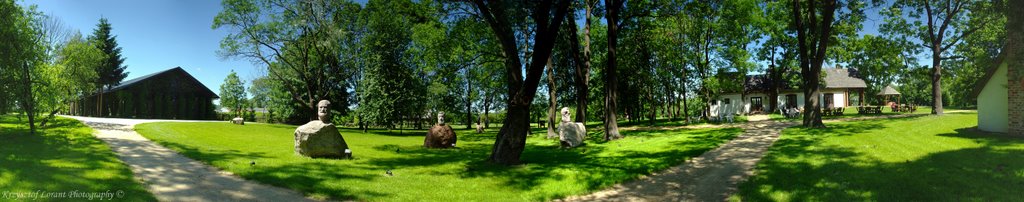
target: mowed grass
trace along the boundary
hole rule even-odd
[[[734,201],[1019,201],[1024,199],[1024,139],[976,132],[977,113],[952,113],[942,116],[926,116],[910,118],[872,120],[827,124],[828,129],[809,129],[796,127],[784,130],[783,134],[756,168],[756,175],[740,186],[740,192],[730,199]]]
[[[152,123],[137,125],[135,129],[146,137],[187,156],[231,172],[244,178],[299,191],[315,198],[338,200],[381,201],[540,201],[587,193],[677,165],[737,136],[742,130],[736,128],[662,131],[625,131],[627,138],[609,142],[599,141],[601,133],[591,130],[585,146],[566,150],[558,148],[556,140],[544,139],[545,129],[534,129],[522,155],[523,165],[509,167],[490,164],[484,161],[490,154],[497,128],[492,128],[482,135],[460,127],[457,131],[458,140],[457,149],[426,149],[422,147],[425,130],[410,130],[400,131],[372,130],[366,133],[353,129],[342,129],[341,133],[352,150],[355,160],[311,159],[294,154],[294,126],[267,124],[249,124],[242,126],[218,122],[203,123]],[[386,169],[392,169],[394,176],[385,175]],[[257,166],[250,166],[250,161],[255,161]]]
[[[26,118],[21,121],[12,116],[0,116],[0,169],[0,201],[55,200],[62,201],[66,200],[81,201],[90,200],[87,196],[75,195],[80,197],[66,196],[75,192],[80,193],[100,192],[117,194],[120,190],[124,195],[111,197],[102,200],[149,201],[157,200],[134,180],[129,167],[119,160],[106,144],[91,135],[92,129],[75,120],[58,117],[34,135],[29,134]],[[43,194],[61,194],[67,194],[63,196],[55,195],[47,196]],[[34,199],[32,193],[38,193]],[[97,200],[102,198],[92,198]]]

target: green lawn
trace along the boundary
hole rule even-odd
[[[28,134],[27,120],[20,121],[12,116],[0,116],[0,169],[0,201],[12,200],[16,201],[33,200],[32,198],[13,198],[12,193],[29,193],[70,194],[74,192],[82,193],[95,192],[108,192],[116,195],[118,191],[123,191],[121,197],[114,196],[114,200],[141,201],[155,201],[156,199],[134,180],[129,167],[119,160],[106,144],[91,135],[92,130],[78,121],[59,117],[48,125],[46,129],[39,130],[35,135]],[[73,198],[56,196],[47,199],[40,195],[35,200],[66,200],[83,201],[89,198]]]
[[[1024,198],[1024,139],[1004,137],[992,134],[982,134],[970,128],[977,126],[977,114],[972,113],[952,113],[939,117],[935,116],[861,121],[827,124],[828,129],[808,129],[796,127],[784,130],[783,134],[756,168],[756,175],[740,186],[740,192],[730,199],[737,201],[977,201],[1018,201]]]
[[[625,131],[626,139],[609,142],[598,141],[600,134],[592,129],[586,146],[568,150],[559,149],[555,140],[543,139],[544,129],[535,129],[533,137],[529,137],[523,157],[524,165],[509,167],[493,165],[482,161],[489,156],[497,127],[483,134],[476,134],[468,130],[457,130],[459,136],[457,149],[442,150],[421,148],[425,131],[393,131],[379,130],[362,133],[354,129],[342,129],[342,134],[353,151],[355,160],[309,159],[293,154],[293,132],[296,126],[261,124],[233,125],[226,123],[150,123],[136,126],[137,131],[146,137],[183,154],[252,180],[297,190],[314,197],[340,200],[379,201],[540,201],[587,193],[668,168],[716,147],[741,133],[741,128],[659,131]],[[393,169],[395,176],[385,176],[385,169]],[[253,167],[248,164],[254,159],[258,164]]]

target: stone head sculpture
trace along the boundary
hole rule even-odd
[[[444,119],[444,112],[438,112],[437,117],[438,121],[438,125],[443,125],[445,124]]]
[[[330,101],[326,100],[322,100],[318,102],[317,107],[317,115],[319,120],[324,123],[330,123],[330,113],[329,109]]]
[[[561,121],[564,122],[572,122],[570,115],[570,111],[568,107],[563,107],[561,110]]]

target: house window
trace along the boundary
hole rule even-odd
[[[725,99],[724,100],[724,104],[728,105],[731,104],[731,100],[727,98]]]
[[[756,112],[762,111],[764,110],[763,107],[762,98],[760,97],[752,97],[751,99],[750,97],[751,105],[751,111]]]
[[[718,100],[711,100],[710,103],[710,105],[718,105]]]
[[[823,105],[827,107],[834,107],[834,102],[833,104],[834,98],[834,94],[832,93],[825,93],[824,96],[823,101]]]
[[[787,94],[786,97],[786,104],[787,108],[796,108],[797,106],[798,101],[797,100],[797,95],[795,94]]]

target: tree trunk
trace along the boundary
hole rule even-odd
[[[792,11],[795,26],[798,32],[798,43],[800,55],[801,72],[803,76],[803,84],[805,99],[805,106],[810,105],[809,109],[805,109],[803,123],[804,127],[824,128],[821,118],[821,107],[818,101],[817,96],[820,92],[819,86],[821,69],[825,56],[831,34],[831,28],[836,5],[835,0],[826,0],[822,12],[823,16],[819,22],[816,18],[815,3],[812,1],[808,3],[807,14],[809,23],[812,27],[810,29],[803,23],[800,5],[800,1],[793,1],[792,6]],[[813,33],[819,35],[813,39],[810,43],[807,35]],[[812,50],[814,55],[810,55]],[[813,30],[817,28],[821,30]]]
[[[606,0],[607,15],[606,18],[608,26],[607,35],[608,39],[607,64],[605,71],[605,83],[606,87],[605,106],[604,112],[605,116],[604,125],[605,133],[604,140],[610,140],[619,139],[623,137],[618,130],[616,115],[617,107],[616,108],[617,92],[617,78],[616,51],[619,20],[619,10],[622,4],[621,0]]]
[[[529,106],[516,103],[509,105],[504,123],[499,132],[494,146],[490,158],[493,162],[507,165],[520,164],[520,156],[525,147],[525,138],[521,138],[513,137],[513,135],[518,134],[524,137],[530,128]]]
[[[585,21],[583,41],[584,40],[582,55],[579,51],[579,39],[575,17],[575,12],[571,12],[567,13],[570,33],[570,40],[573,58],[576,64],[575,79],[577,105],[575,122],[586,122],[587,110],[589,103],[589,78],[591,65],[590,62],[590,27],[591,5],[589,1],[585,1]]]
[[[495,163],[509,165],[520,163],[520,156],[525,147],[526,135],[530,128],[529,124],[530,116],[529,108],[536,92],[547,61],[549,59],[561,26],[571,2],[566,0],[558,1],[554,8],[553,19],[549,14],[552,10],[552,2],[546,1],[538,3],[532,13],[533,21],[537,26],[533,43],[533,51],[527,70],[523,71],[518,55],[519,55],[515,37],[512,31],[512,24],[507,18],[505,4],[492,2],[488,4],[481,0],[475,0],[474,3],[481,15],[495,34],[501,46],[502,52],[505,56],[505,68],[508,87],[507,115],[503,125],[497,136],[489,161]],[[523,77],[523,72],[527,74]]]
[[[649,101],[648,108],[648,121],[650,125],[654,125],[656,119],[658,107],[654,106],[658,103],[654,100],[654,98],[652,90],[648,90],[647,93],[648,103]]]
[[[943,101],[941,87],[941,52],[939,48],[941,44],[941,38],[940,41],[931,43],[933,47],[932,50],[933,52],[932,59],[931,84],[932,87],[933,109],[931,113],[935,115],[943,115]]]
[[[483,120],[484,128],[489,128],[489,114],[491,103],[492,98],[489,92],[488,93],[487,98],[485,98],[484,107],[484,116]]]
[[[55,114],[59,112],[62,108],[61,106],[57,106],[59,107],[57,108],[52,111],[43,119],[41,121],[39,125],[40,128],[45,127],[49,120],[53,119],[55,116]]]
[[[472,91],[472,85],[470,81],[469,71],[467,68],[466,73],[466,80],[467,84],[466,97],[466,129],[472,129],[472,115],[473,113],[471,109],[472,107],[472,97],[471,99]]]
[[[709,71],[710,67],[710,46],[712,41],[713,27],[709,26],[708,27],[705,32],[703,46],[704,56],[704,60],[699,71],[700,78],[703,82],[708,79],[707,71]],[[711,115],[710,111],[712,103],[710,101],[716,99],[710,96],[712,96],[711,90],[706,87],[706,85],[702,83],[702,86],[700,90],[704,92],[706,99],[704,105],[705,109],[704,110],[705,115],[704,118],[705,120],[709,120]]]
[[[556,91],[557,87],[555,83],[555,73],[553,69],[553,63],[551,57],[548,57],[547,69],[548,79],[548,83],[549,107],[547,117],[547,138],[551,138],[558,137],[558,133],[556,131],[555,118],[557,113],[557,95]]]
[[[681,87],[682,91],[681,93],[682,107],[682,112],[683,116],[686,121],[686,124],[690,124],[691,120],[688,112],[687,89],[687,70],[684,64],[683,69],[683,71]]]
[[[778,97],[780,86],[781,81],[779,69],[775,63],[775,50],[772,46],[771,55],[771,62],[766,76],[770,83],[769,86],[770,87],[768,95],[769,102],[768,113],[770,114],[776,112],[776,108],[778,105]]]
[[[32,93],[32,81],[30,69],[29,65],[27,63],[23,63],[23,72],[22,79],[24,83],[21,85],[24,85],[23,90],[22,102],[21,103],[25,111],[28,118],[30,131],[32,135],[36,134],[35,115],[35,103],[34,96]]]

